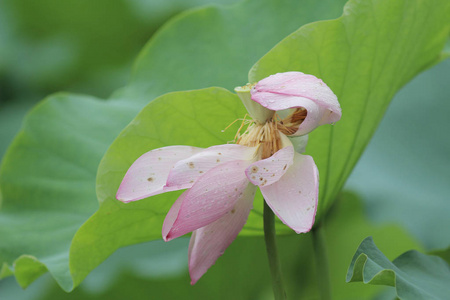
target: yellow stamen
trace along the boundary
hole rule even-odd
[[[295,133],[300,125],[307,116],[307,111],[301,107],[295,109],[292,113],[282,120],[276,112],[271,119],[262,124],[253,120],[246,120],[247,115],[245,116],[241,125],[235,136],[236,143],[242,145],[250,147],[259,147],[258,152],[258,156],[262,159],[268,158],[282,148],[282,143],[280,133],[287,135],[291,135]],[[241,131],[246,124],[249,125],[241,136]],[[227,128],[232,125],[230,124]]]
[[[244,134],[237,139],[237,144],[244,145],[250,147],[261,146],[260,151],[260,155],[262,159],[268,158],[281,149],[281,140],[279,132],[277,128],[277,123],[274,119],[264,124],[260,124],[254,123],[250,125]]]

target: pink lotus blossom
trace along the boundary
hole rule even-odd
[[[136,160],[125,175],[117,193],[117,199],[123,202],[135,201],[158,194],[183,189],[187,189],[175,202],[166,216],[162,229],[163,240],[168,241],[186,234],[192,232],[188,253],[191,284],[195,283],[215,262],[236,237],[246,222],[251,209],[256,189],[260,188],[266,202],[282,222],[298,233],[308,232],[312,228],[317,208],[318,194],[318,171],[312,157],[296,152],[289,137],[302,136],[303,146],[306,142],[307,134],[319,125],[337,122],[341,116],[341,110],[336,96],[323,81],[313,76],[297,72],[288,72],[273,75],[260,81],[256,84],[239,87],[235,89],[253,119],[252,123],[238,139],[236,144],[219,145],[204,149],[186,146],[172,146],[156,149],[146,153]]]

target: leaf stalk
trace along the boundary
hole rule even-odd
[[[283,300],[287,299],[285,289],[283,284],[281,267],[278,254],[276,243],[276,239],[275,222],[274,213],[264,200],[264,227],[265,241],[266,247],[269,263],[272,281],[272,284],[275,300]]]
[[[317,278],[317,281],[320,297],[321,300],[330,300],[332,299],[330,279],[328,257],[326,242],[323,223],[321,223],[311,231],[314,251],[315,262]]]

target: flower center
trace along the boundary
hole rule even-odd
[[[238,138],[236,143],[242,145],[250,147],[260,146],[258,150],[259,151],[258,155],[263,159],[270,157],[283,147],[282,136],[283,134],[287,136],[294,134],[306,117],[307,113],[305,109],[300,107],[295,109],[292,113],[282,120],[275,112],[274,117],[262,124],[256,121],[250,125],[242,135],[237,134]]]
[[[259,150],[259,154],[263,160],[264,159],[270,157],[282,148],[282,143],[280,133],[277,127],[278,122],[273,119],[263,124],[257,123],[250,125],[243,135],[239,137],[236,143],[242,145],[250,147],[260,146]]]
[[[292,113],[282,120],[277,121],[277,127],[279,131],[286,135],[291,135],[295,133],[298,129],[301,123],[303,122],[307,115],[307,110],[301,107],[295,109]]]

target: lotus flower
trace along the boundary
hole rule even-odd
[[[256,189],[259,187],[266,202],[282,222],[298,233],[308,232],[312,228],[317,208],[318,194],[318,171],[312,157],[296,152],[289,137],[300,136],[304,146],[308,133],[320,125],[337,122],[341,116],[341,110],[335,94],[318,78],[298,72],[288,72],[273,75],[254,84],[236,88],[235,90],[243,102],[253,120],[251,124],[244,133],[239,135],[236,144],[219,145],[204,149],[186,146],[173,146],[156,149],[144,154],[133,163],[126,174],[117,193],[117,199],[123,202],[135,201],[158,194],[183,189],[187,189],[175,202],[166,216],[162,229],[163,240],[168,241],[188,233],[192,232],[188,253],[191,284],[195,284],[198,280],[215,262],[236,237],[245,224],[251,209]]]

